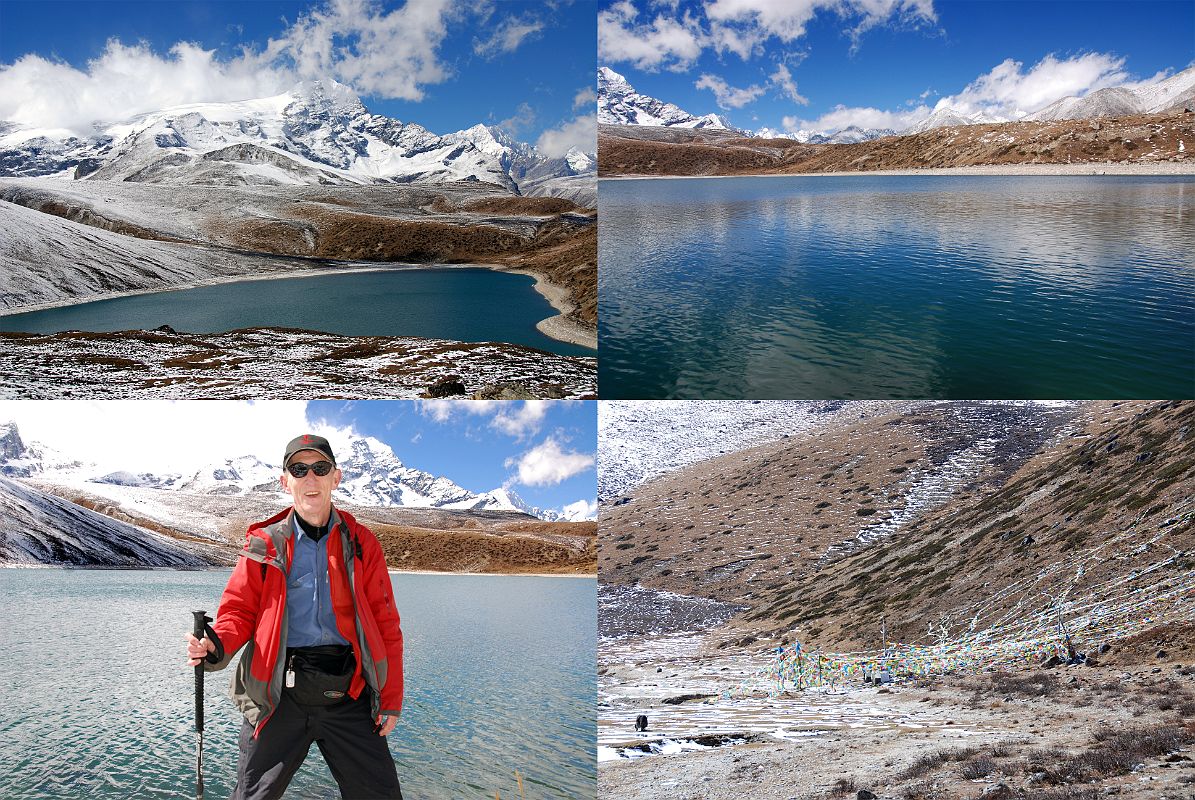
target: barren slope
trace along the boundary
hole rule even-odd
[[[23,483],[0,477],[0,564],[135,568],[144,567],[200,568],[231,563],[231,555],[201,539],[162,532],[155,528],[138,527],[134,521],[110,518]]]
[[[994,483],[1029,457],[1070,416],[1070,410],[1003,404],[933,403],[860,421],[851,421],[852,403],[832,422],[777,442],[716,458],[653,481],[630,494],[631,502],[602,507],[601,575],[606,583],[631,583],[731,602],[755,603],[796,576],[810,573],[856,536],[882,536],[971,487]]]
[[[516,512],[480,511],[455,511],[415,508],[380,508],[345,504],[341,506],[378,535],[390,568],[407,570],[520,573],[592,574],[595,568],[596,544],[596,523],[544,522]],[[125,488],[126,500],[117,500],[81,489],[39,481],[29,483],[41,490],[125,524],[137,526],[175,538],[211,542],[230,559],[240,550],[248,525],[276,514],[282,507],[275,498],[229,497],[149,489]]]
[[[890,638],[906,642],[925,637],[929,622],[955,635],[988,629],[1006,635],[1052,627],[1055,608],[1078,625],[1099,629],[1105,614],[1108,626],[1161,615],[1167,607],[1180,616],[1190,613],[1190,587],[1184,588],[1195,568],[1195,402],[1094,403],[1082,417],[1082,429],[1035,457],[1006,479],[913,521],[901,534],[823,569],[820,574],[801,576],[774,590],[769,600],[747,618],[756,624],[784,628],[800,625],[817,641],[876,645],[876,616],[885,616]],[[1096,634],[1089,630],[1082,635],[1088,642]]]
[[[854,144],[813,145],[787,140],[731,139],[669,133],[654,137],[640,130],[629,134],[620,126],[602,126],[599,137],[599,175],[718,175],[787,174],[960,167],[983,165],[1061,164],[1118,162],[1135,164],[1186,163],[1195,140],[1195,115],[1180,112],[1095,119],[969,125],[938,128],[912,135],[892,136]]]
[[[1137,588],[1162,587],[1195,565],[1188,553],[1195,544],[1191,492],[1195,467],[1195,403],[1127,403],[1096,402],[1076,409],[963,403],[928,404],[917,411],[825,429],[709,461],[642,486],[624,504],[603,506],[600,569],[604,583],[640,585],[752,606],[735,624],[758,634],[779,634],[799,626],[801,640],[836,650],[878,645],[878,620],[883,615],[892,641],[923,639],[930,620],[956,633],[1037,617],[1065,592],[1071,613],[1081,613],[1086,595],[1110,601]]]

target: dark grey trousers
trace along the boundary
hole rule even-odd
[[[370,711],[369,690],[365,689],[358,701],[347,700],[337,705],[322,707],[297,705],[285,691],[279,706],[266,723],[259,737],[253,738],[253,726],[244,721],[241,733],[237,783],[232,800],[275,800],[282,797],[291,780],[304,761],[313,742],[317,744],[333,775],[345,800],[402,800],[396,768],[385,738],[378,735]]]

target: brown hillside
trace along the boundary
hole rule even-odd
[[[891,518],[908,504],[907,492],[915,476],[930,473],[995,429],[1008,432],[1006,440],[979,474],[968,480],[977,487],[1000,481],[1032,454],[1067,418],[1063,414],[1038,430],[1019,430],[1028,414],[1023,408],[982,404],[943,403],[850,424],[837,424],[806,434],[700,463],[637,489],[630,503],[605,507],[601,513],[601,576],[605,583],[639,585],[738,603],[753,603],[790,584],[793,576],[811,574],[830,548],[851,538],[862,528]]]
[[[486,529],[465,529],[446,531],[375,523],[372,527],[382,544],[390,567],[395,569],[464,572],[592,574],[596,566],[596,523],[540,523],[528,531],[510,530],[506,527]]]
[[[390,569],[463,572],[594,574],[596,570],[596,522],[548,522],[512,512],[443,511],[438,509],[350,507],[346,509],[378,536]],[[164,507],[176,506],[181,516],[169,520],[147,516],[110,499],[63,486],[33,480],[36,487],[107,516],[187,542],[211,544],[213,531],[224,539],[226,561],[231,565],[240,549],[248,526],[282,509],[275,496],[217,496],[148,490]]]
[[[1007,406],[985,411],[968,431],[968,404],[932,404],[915,412],[819,432],[709,461],[636,490],[630,502],[603,510],[600,571],[605,583],[630,583],[751,605],[736,624],[757,633],[780,635],[799,627],[801,639],[831,649],[878,645],[881,617],[891,640],[923,640],[931,622],[959,634],[974,617],[979,628],[1046,613],[1060,596],[1073,603],[1124,603],[1133,591],[1174,585],[1195,568],[1195,500],[1195,402],[1098,402],[1084,404],[1078,412],[1035,422],[1029,411]],[[869,521],[898,513],[908,503],[911,484],[900,470],[924,474],[934,462],[948,463],[984,433],[1000,440],[948,499],[869,547],[827,556],[827,547],[851,539]]]
[[[1113,162],[1143,164],[1184,161],[1189,154],[1179,151],[1180,139],[1190,144],[1195,136],[1195,115],[1181,112],[1095,119],[1008,123],[946,127],[906,136],[894,136],[853,144],[804,145],[786,140],[741,139],[657,141],[628,136],[617,126],[603,126],[599,138],[599,175],[725,175],[848,172],[997,165],[1097,163]]]
[[[974,614],[981,624],[1046,611],[1057,597],[1073,601],[1112,602],[1133,591],[1147,592],[1195,569],[1192,489],[1195,484],[1195,402],[1095,404],[1085,416],[1083,431],[1032,459],[997,490],[951,504],[911,524],[901,535],[774,592],[770,601],[748,617],[756,624],[804,625],[811,636],[828,638],[838,643],[875,644],[878,617],[886,618],[890,638],[907,641],[924,637],[928,622],[940,620],[956,631]]]

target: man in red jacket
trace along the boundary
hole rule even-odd
[[[241,731],[236,800],[280,798],[314,742],[318,745],[345,798],[401,798],[397,772],[385,738],[396,726],[403,698],[402,634],[383,553],[375,536],[346,513],[333,508],[330,495],[342,479],[330,445],[325,438],[308,434],[291,440],[285,451],[281,483],[293,499],[293,507],[249,528],[245,544],[222,597],[213,629],[224,647],[224,658],[217,659],[215,642],[188,634],[188,663],[221,670],[244,645],[245,649],[232,682],[232,697],[246,718]]]

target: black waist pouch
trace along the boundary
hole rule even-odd
[[[351,680],[355,671],[356,663],[351,647],[346,645],[325,645],[288,649],[284,686],[285,690],[294,702],[303,705],[326,706],[341,702],[347,697]]]

